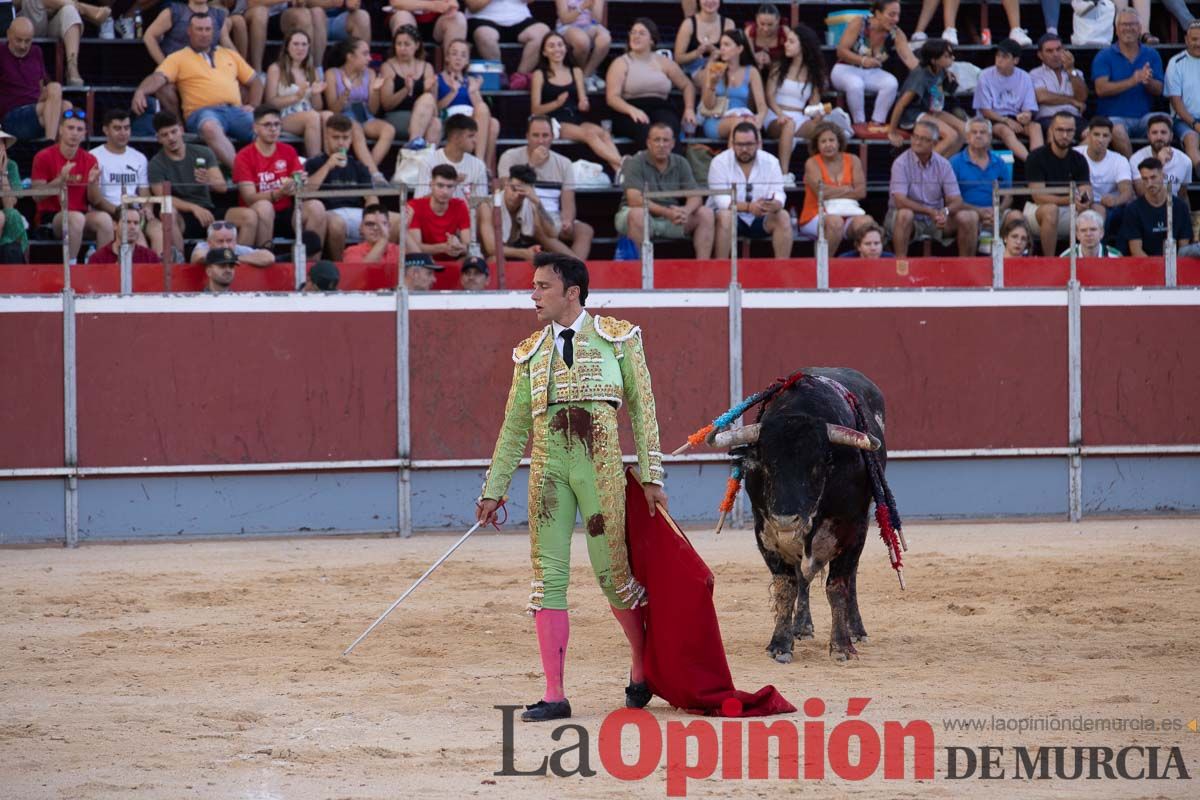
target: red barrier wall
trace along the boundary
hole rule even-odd
[[[0,468],[62,467],[64,459],[64,410],[62,332],[62,313],[41,313],[0,313],[0,384],[3,390],[3,399],[0,403]]]
[[[81,315],[78,322],[78,390],[80,463],[84,466],[206,464],[396,458],[394,314],[320,313],[107,314]]]

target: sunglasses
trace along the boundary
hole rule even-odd
[[[78,109],[68,109],[62,113],[62,119],[71,119],[86,120],[86,112]]]
[[[215,221],[209,226],[211,230],[215,231],[224,230],[236,230],[236,227],[234,223],[225,221]]]

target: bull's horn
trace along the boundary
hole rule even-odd
[[[758,441],[761,424],[755,423],[730,431],[720,432],[713,437],[712,446],[719,449],[727,449],[741,445],[753,444]]]
[[[833,424],[827,424],[827,436],[832,443],[872,451],[878,450],[881,446],[881,442],[875,437],[869,434],[857,431],[847,427]]]

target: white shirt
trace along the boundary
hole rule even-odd
[[[563,355],[564,341],[560,334],[569,327],[577,335],[582,329],[587,313],[584,309],[570,326],[564,326],[557,322],[552,322],[552,333],[554,337],[556,347],[560,357]]]
[[[487,199],[489,192],[487,169],[483,162],[473,154],[464,153],[460,162],[449,161],[444,148],[438,148],[432,158],[421,165],[414,197],[419,198],[431,194],[430,184],[432,168],[441,164],[448,164],[455,168],[461,180],[455,187],[453,196],[466,201],[471,208],[482,199]]]
[[[118,206],[123,195],[137,195],[139,187],[149,188],[147,158],[140,152],[128,146],[123,153],[116,154],[108,150],[107,146],[103,144],[89,151],[99,162],[101,190],[106,200]]]
[[[775,199],[782,205],[787,205],[781,166],[776,157],[759,149],[748,179],[737,159],[734,151],[731,147],[714,157],[710,165],[708,178],[710,189],[727,189],[731,186],[737,187],[738,202],[748,202],[765,199]],[[706,202],[717,211],[729,208],[731,200],[728,195],[711,195]],[[756,216],[748,212],[739,212],[739,218],[748,225],[753,223]],[[747,185],[751,191],[746,191]]]
[[[530,199],[522,199],[520,207],[514,216],[519,226],[519,236],[527,238],[533,238],[535,234],[535,212]],[[509,210],[504,201],[504,190],[497,190],[493,197],[494,207],[500,209],[502,228],[502,241],[507,245],[512,235],[512,229],[514,214]]]
[[[1193,166],[1188,156],[1183,152],[1170,146],[1170,160],[1164,162],[1164,175],[1166,182],[1176,187],[1172,194],[1177,193],[1179,186],[1191,184]],[[1138,164],[1147,158],[1155,157],[1151,148],[1149,144],[1134,153],[1129,163],[1134,180],[1140,180]],[[1157,157],[1162,160],[1161,156]]]
[[[1090,175],[1090,182],[1096,198],[1117,193],[1117,184],[1123,181],[1132,181],[1134,176],[1131,172],[1129,162],[1121,155],[1110,150],[1106,150],[1103,159],[1098,162],[1091,159],[1086,145],[1079,145],[1073,149],[1082,155],[1088,160]]]
[[[468,11],[467,18],[473,18],[489,20],[499,25],[507,27],[515,25],[532,16],[528,6],[524,0],[491,0],[484,8],[476,12]]]

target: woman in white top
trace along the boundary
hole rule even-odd
[[[279,109],[284,132],[303,137],[305,155],[310,158],[322,152],[322,124],[331,112],[322,112],[323,72],[313,64],[309,38],[305,32],[296,29],[287,37],[276,62],[271,64],[267,71],[264,103]]]
[[[801,24],[785,31],[784,60],[772,62],[767,78],[765,95],[768,109],[765,119],[765,130],[768,136],[779,140],[779,160],[786,177],[790,172],[790,162],[796,136],[807,138],[824,115],[820,112],[809,115],[803,110],[813,104],[819,104],[825,88],[825,68],[817,36],[808,26]]]

